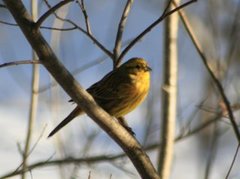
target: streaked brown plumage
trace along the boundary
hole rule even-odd
[[[99,81],[94,84],[86,90],[93,96],[93,97],[98,104],[100,106],[111,115],[117,118],[121,118],[125,115],[130,112],[134,109],[144,100],[148,93],[150,84],[150,74],[151,68],[147,64],[145,60],[141,58],[132,58],[123,64],[118,68],[112,71],[105,76]],[[72,120],[77,116],[82,114],[85,112],[78,106],[49,134],[49,137],[53,135]],[[120,121],[121,125],[125,122]]]

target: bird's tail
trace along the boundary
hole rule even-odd
[[[57,125],[58,126],[54,128],[51,132],[48,137],[51,137],[52,136],[57,132],[71,121],[77,116],[81,114],[82,113],[84,112],[77,106],[64,120]]]

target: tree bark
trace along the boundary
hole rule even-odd
[[[175,130],[175,126],[177,113],[177,88],[178,66],[177,40],[178,28],[178,14],[174,14],[166,18],[165,22],[164,37],[165,37],[164,42],[164,63],[163,67],[164,71],[164,78],[162,94],[162,117],[161,134],[160,139],[161,137],[162,144],[159,150],[159,157],[158,170],[160,174],[161,179],[166,179],[170,178],[170,174],[172,163],[173,154],[174,148]],[[171,9],[175,6],[171,5]],[[178,4],[179,2],[174,1]]]

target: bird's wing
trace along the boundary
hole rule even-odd
[[[102,79],[88,88],[87,91],[93,96],[95,100],[107,100],[120,99],[126,97],[126,94],[124,93],[119,92],[120,89],[122,91],[121,87],[122,88],[123,88],[125,82],[121,78],[116,71],[113,71],[109,73]]]
[[[96,101],[102,100],[106,101],[109,100],[125,98],[128,96],[129,91],[123,89],[126,87],[127,83],[126,84],[126,79],[119,76],[119,73],[116,73],[115,69],[114,71],[112,71],[106,75],[99,81],[95,83],[87,89],[87,93],[88,92],[93,96]],[[72,98],[69,102],[73,102]],[[121,92],[118,91],[121,90]]]
[[[110,72],[104,76],[101,80],[95,83],[88,88],[87,91],[88,92],[95,98],[95,97],[99,98],[103,95],[100,94],[103,94],[108,93],[109,95],[109,98],[111,98],[110,96],[114,96],[113,97],[117,94],[112,90],[106,89],[106,87],[103,88],[103,86],[107,86],[109,85],[109,81],[113,81],[112,79],[115,73],[116,72],[112,71]],[[68,102],[74,102],[71,98]],[[107,92],[108,91],[110,92]]]

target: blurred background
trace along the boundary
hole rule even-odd
[[[218,178],[225,178],[228,172],[238,145],[230,123],[228,117],[218,117],[220,112],[224,112],[220,96],[201,59],[180,20],[178,32],[178,111],[176,123],[176,136],[177,140],[174,147],[174,154],[171,178],[185,179]],[[123,152],[119,146],[112,140],[86,115],[77,118],[52,138],[47,138],[50,131],[71,112],[75,105],[67,102],[70,98],[49,74],[43,66],[39,65],[39,80],[38,101],[36,117],[33,127],[30,147],[31,153],[28,158],[29,165],[41,162],[67,158],[86,158],[85,162],[60,165],[55,164],[37,167],[26,174],[28,178],[44,179],[49,178],[99,178],[122,178],[127,179],[140,177],[127,157],[120,157],[115,160],[104,159],[104,156],[117,156]],[[238,122],[239,116],[238,107],[240,80],[239,56],[240,52],[240,0],[209,0],[195,2],[184,9],[195,34],[201,45],[204,53],[212,70],[221,82],[227,96],[234,108],[234,114]],[[22,154],[24,149],[30,108],[31,94],[32,64],[20,65],[0,68],[0,144],[0,177],[17,169],[22,162]],[[144,103],[135,110],[126,116],[128,123],[136,133],[136,137],[145,148],[154,165],[157,165],[158,147],[160,141],[161,119],[161,113],[164,106],[161,102],[163,70],[163,27],[164,23],[160,23],[134,46],[125,56],[123,62],[132,57],[144,57],[152,68],[151,91]],[[88,88],[92,84],[99,80],[113,68],[113,62],[91,39],[77,29],[65,31],[41,28],[41,31],[47,41],[65,66],[75,77],[84,88]],[[113,50],[119,21],[126,3],[125,1],[97,0],[99,1],[85,1],[85,6],[88,16],[93,36],[109,50]],[[3,22],[15,23],[7,8],[0,6],[0,64],[13,61],[26,60],[32,60],[32,49],[22,33],[19,27],[5,24]],[[134,38],[158,18],[164,10],[165,2],[154,0],[147,1],[141,0],[133,3],[127,22],[123,36],[123,49]],[[61,17],[70,19],[81,27],[85,29],[84,17],[78,4],[74,2],[62,7],[57,13]],[[69,23],[58,20],[53,14],[41,25],[47,27],[56,27],[63,29],[72,27]],[[240,178],[239,166],[240,162],[238,155],[228,178]],[[48,7],[44,1],[38,0],[39,17],[47,11]],[[24,0],[24,4],[30,13],[31,5],[30,1]],[[102,156],[102,160],[95,161],[86,160],[95,156]],[[60,1],[52,0],[48,3],[53,6]],[[204,123],[215,120],[203,128],[201,127]],[[198,128],[200,129],[193,134],[185,135]],[[21,178],[18,175],[11,178]],[[5,4],[0,1],[1,6]]]

